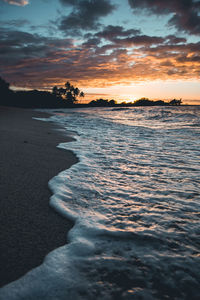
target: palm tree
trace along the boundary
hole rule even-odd
[[[79,96],[80,92],[80,91],[77,87],[73,89],[73,92],[75,96]]]
[[[84,97],[85,96],[84,92],[81,91],[80,93],[80,97]]]
[[[68,92],[70,90],[71,86],[70,82],[67,81],[65,85],[65,86]]]
[[[55,85],[52,89],[52,94],[59,98],[63,98],[67,103],[71,105],[72,104],[76,103],[78,101],[77,98],[78,96],[83,97],[84,97],[84,93],[81,91],[80,91],[78,87],[74,87],[73,84],[72,86],[68,80],[65,84],[65,88],[59,88],[56,86]]]
[[[174,99],[170,101],[169,104],[172,105],[177,105],[175,106],[180,105],[181,105],[182,101],[182,99],[178,100],[176,99]]]
[[[62,97],[63,96],[65,100],[66,100],[69,105],[73,104],[78,101],[77,98],[78,96],[83,97],[84,97],[84,93],[77,88],[77,87],[72,86],[68,80],[65,84],[65,87],[67,88],[59,88],[59,90],[56,86],[52,88],[52,93]]]
[[[54,86],[52,89],[52,94],[56,96],[57,96],[58,92],[58,90],[57,86]]]

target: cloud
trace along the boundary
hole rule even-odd
[[[173,15],[169,21],[169,25],[175,26],[179,31],[183,31],[191,34],[200,35],[200,1],[196,0],[169,0],[165,1],[161,0],[128,0],[130,5],[134,9],[143,9],[158,15],[167,14],[173,13]]]
[[[125,29],[121,26],[116,26],[111,25],[104,27],[103,30],[98,32],[94,34],[94,37],[97,37],[101,39],[104,39],[113,43],[114,44],[110,44],[110,45],[112,49],[112,45],[114,45],[114,47],[128,47],[142,45],[148,45],[159,44],[163,43],[166,39],[162,37],[154,36],[142,35],[140,30],[136,29]],[[169,36],[168,38],[169,40],[176,37],[172,36]],[[87,35],[84,36],[86,37],[91,37],[91,34]],[[108,45],[107,45],[103,47],[107,47]],[[179,42],[179,40],[176,41]]]
[[[115,7],[113,4],[111,4],[110,0],[91,0],[60,0],[61,3],[65,5],[70,6],[72,7],[72,11],[69,15],[62,17],[59,27],[61,30],[67,33],[77,33],[81,30],[96,30],[99,26],[100,25],[99,21],[101,17],[105,17],[113,11]]]
[[[187,42],[186,38],[178,37],[177,37],[173,35],[169,35],[168,37],[167,35],[168,42],[169,44],[173,44],[186,43]]]
[[[87,41],[82,44],[83,47],[88,48],[95,48],[100,42],[101,41],[97,38],[89,38]]]
[[[121,26],[118,26],[108,25],[101,31],[96,34],[96,36],[112,41],[113,40],[117,37],[127,37],[131,35],[133,35],[140,34],[140,30],[136,29],[132,29],[126,30]]]
[[[1,57],[0,61],[3,66],[5,64],[10,65],[17,63],[22,60],[26,59],[39,57],[40,58],[46,57],[51,50],[55,52],[65,49],[72,48],[73,44],[71,39],[59,39],[43,37],[39,35],[26,32],[22,31],[14,30],[2,27],[0,30],[0,53]]]
[[[30,3],[29,2],[28,0],[5,0],[3,1],[8,3],[8,4],[20,6],[24,6]]]
[[[0,26],[4,26],[13,27],[17,28],[25,26],[30,24],[30,21],[29,21],[25,19],[21,19],[19,20],[12,20],[4,21],[0,21]]]
[[[50,88],[55,85],[61,85],[68,80],[84,87],[100,87],[118,84],[128,84],[134,81],[177,79],[194,79],[199,78],[200,60],[199,51],[200,47],[200,43],[189,43],[184,39],[176,37],[172,35],[165,37],[159,37],[143,35],[131,35],[134,33],[122,28],[117,28],[109,27],[109,32],[118,31],[118,35],[114,38],[111,34],[107,35],[102,44],[101,39],[95,35],[89,35],[78,47],[74,45],[73,39],[57,39],[6,28],[0,28],[0,62],[1,68],[0,72],[3,77],[13,85],[34,88]],[[100,32],[103,40],[103,32],[108,32],[106,27]]]
[[[115,42],[115,43],[124,47],[129,47],[135,45],[145,45],[162,44],[165,40],[165,39],[161,37],[153,36],[141,35],[137,35],[139,36],[135,36],[122,39],[116,38],[112,40]]]

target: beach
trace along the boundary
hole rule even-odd
[[[142,107],[120,110],[109,108],[79,109],[57,109],[49,111],[49,122],[42,122],[42,118],[48,115],[29,110],[7,109],[1,110],[1,224],[1,279],[1,285],[11,282],[0,289],[0,299],[4,300],[41,299],[45,300],[88,299],[199,299],[199,200],[200,172],[199,159],[200,107]],[[68,143],[70,133],[76,139]],[[31,117],[40,117],[40,121]]]
[[[60,172],[78,161],[77,157],[70,151],[63,150],[55,147],[61,142],[66,142],[72,139],[64,135],[58,127],[49,123],[32,119],[32,117],[48,117],[48,114],[38,112],[28,109],[8,108],[0,107],[0,136],[1,144],[0,167],[1,171],[0,178],[0,216],[1,228],[0,253],[1,251],[0,285],[2,286],[19,278],[42,263],[45,256],[54,249],[67,243],[67,233],[73,224],[69,221],[56,213],[49,205],[49,200],[51,193],[48,187],[48,181]]]

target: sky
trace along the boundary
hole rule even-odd
[[[101,98],[122,101],[133,101],[142,97],[158,100],[158,99],[169,100],[175,98],[182,98],[185,104],[200,104],[200,0],[59,0],[0,0],[0,75],[16,89],[20,88],[50,90],[55,85],[62,87],[67,80],[85,92],[85,101]]]

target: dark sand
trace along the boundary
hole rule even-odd
[[[35,120],[31,117],[44,117],[48,116],[47,114],[35,112],[31,110],[27,110],[11,108],[4,108],[0,107],[0,214],[0,224],[1,228],[0,241],[0,286],[4,285],[20,277],[33,268],[41,264],[46,254],[62,245],[66,244],[67,237],[66,233],[72,226],[71,222],[57,214],[49,205],[49,199],[51,194],[48,188],[48,181],[61,171],[68,168],[73,164],[77,162],[77,158],[72,152],[55,148],[58,143],[69,141],[68,137],[63,135],[55,130],[55,125]]]

